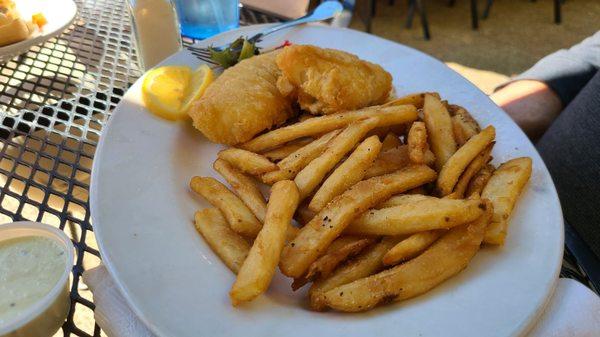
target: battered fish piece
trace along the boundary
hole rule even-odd
[[[339,50],[321,48],[308,45],[293,45],[283,49],[277,58],[277,64],[282,72],[282,76],[278,79],[277,86],[284,95],[297,99],[301,108],[314,114],[329,114],[342,111],[358,109],[368,106],[384,103],[387,99],[392,88],[392,76],[380,66],[360,59],[356,56]]]
[[[188,112],[193,121],[194,127],[201,131],[208,139],[214,142],[233,145],[247,141],[251,139],[260,132],[282,123],[293,115],[292,103],[290,98],[281,94],[276,85],[277,79],[281,73],[276,64],[275,59],[279,51],[258,55],[242,61],[236,65],[225,70],[207,89],[202,97],[192,106]]]

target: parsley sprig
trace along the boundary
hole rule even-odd
[[[259,49],[255,43],[249,41],[243,37],[239,37],[228,47],[222,50],[211,47],[209,47],[211,54],[211,59],[225,69],[234,65],[243,60],[251,57],[260,53]]]

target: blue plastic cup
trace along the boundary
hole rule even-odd
[[[177,12],[180,23],[182,35],[198,39],[202,39],[210,37],[219,33],[239,27],[239,0],[174,0]]]

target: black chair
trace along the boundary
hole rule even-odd
[[[553,0],[554,12],[554,22],[559,25],[562,21],[561,5],[563,4],[565,0]],[[482,18],[485,19],[489,17],[489,14],[494,0],[487,0],[487,3],[482,15]],[[537,0],[530,0],[530,2],[534,2]]]
[[[411,29],[415,14],[419,14],[424,37],[428,41],[431,37],[425,5],[425,0],[408,0],[408,4],[407,17],[405,27]],[[357,13],[361,19],[365,23],[366,31],[371,34],[372,29],[372,19],[376,12],[376,0],[367,0],[364,12],[362,13]],[[479,26],[479,16],[477,4],[477,0],[470,0],[472,28],[477,30]],[[455,4],[455,0],[449,0],[448,5],[452,6]],[[387,0],[390,6],[394,5],[395,1],[393,0]]]
[[[408,5],[407,20],[405,24],[406,28],[411,28],[415,13],[419,14],[421,20],[421,24],[423,31],[424,38],[427,40],[431,39],[426,12],[424,5],[424,0],[408,0]],[[366,4],[365,9],[362,13],[358,12],[357,14],[362,21],[363,21],[365,25],[365,29],[368,33],[372,33],[372,19],[376,13],[376,0],[367,0]],[[393,6],[396,2],[393,0],[388,0],[388,5]]]
[[[375,14],[376,8],[376,0],[366,0],[366,5],[364,11],[355,11],[356,7],[356,0],[336,0],[342,3],[344,9],[353,13],[365,24],[365,28],[366,32],[371,33],[372,29],[372,19]],[[330,0],[311,0],[311,4],[310,8],[316,7],[316,4],[320,4],[324,1],[332,1]],[[389,0],[391,4],[394,0]]]
[[[365,31],[371,34],[372,30],[372,19],[375,14],[376,6],[376,0],[367,0],[366,6],[364,11],[355,11],[356,7],[356,0],[340,0],[346,10],[348,10],[358,17],[365,25]],[[319,3],[323,2],[323,0],[318,0]]]
[[[426,12],[424,5],[424,0],[409,0],[409,6],[406,27],[409,28],[411,27],[415,12],[418,12],[421,18],[421,22],[423,27],[424,36],[426,40],[430,40],[430,35]],[[475,31],[479,26],[477,0],[471,0],[470,3],[471,11],[472,27]],[[449,0],[448,5],[452,7],[455,3],[455,0]],[[390,3],[393,4],[393,0],[390,0]]]
[[[430,40],[431,37],[428,22],[426,11],[423,0],[409,0],[409,6],[408,8],[406,24],[405,23],[406,28],[411,28],[415,13],[416,12],[419,14],[422,28],[424,37],[426,40]]]
[[[470,0],[471,20],[472,29],[476,30],[479,26],[479,20],[478,5],[477,0]],[[455,0],[449,0],[448,5],[452,7],[455,3]],[[487,0],[489,1],[487,2],[491,1],[493,0]]]

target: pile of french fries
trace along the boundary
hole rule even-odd
[[[293,278],[293,290],[312,282],[309,293],[310,307],[315,310],[331,309],[348,312],[365,311],[383,303],[402,300],[423,294],[464,269],[483,244],[503,245],[511,213],[531,174],[532,160],[526,157],[509,160],[496,168],[490,162],[496,131],[492,125],[482,129],[464,108],[442,101],[437,93],[421,93],[397,99],[383,105],[323,116],[302,116],[295,122],[263,134],[236,148],[221,151],[213,166],[232,189],[211,177],[192,177],[190,187],[215,207],[198,211],[195,215],[196,227],[214,251],[237,276],[229,295],[234,306],[252,300],[267,290],[277,267],[283,274]],[[268,203],[261,192],[260,184],[271,185]]]

